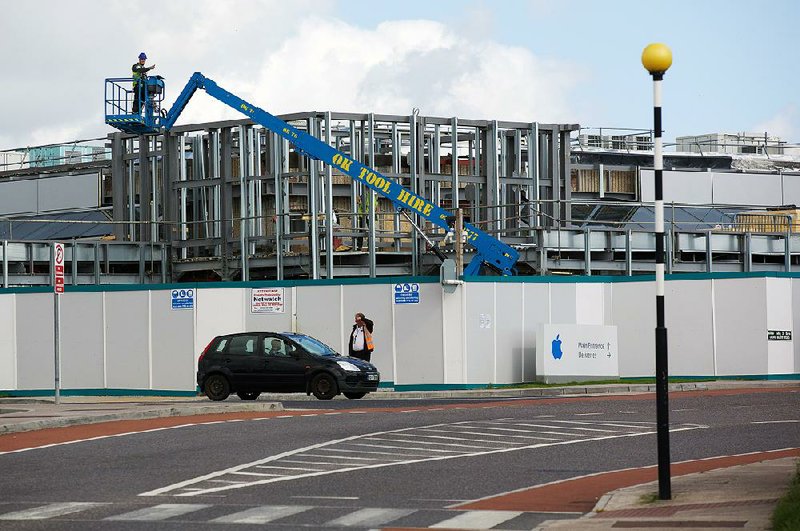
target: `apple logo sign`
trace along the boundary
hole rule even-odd
[[[563,353],[561,347],[562,341],[560,338],[560,334],[558,334],[556,338],[552,342],[552,354],[555,360],[561,359]]]

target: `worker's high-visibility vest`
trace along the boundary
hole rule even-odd
[[[358,205],[358,213],[364,215],[369,213],[370,205],[372,201],[372,191],[367,189],[361,197],[361,200]]]
[[[364,331],[366,349],[370,351],[374,351],[374,344],[372,335],[365,326]]]
[[[132,69],[133,87],[135,89],[140,81],[145,78],[146,78],[146,74],[142,72],[138,72],[134,69],[140,64],[136,63],[132,65]]]

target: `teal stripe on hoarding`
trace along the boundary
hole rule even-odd
[[[320,279],[316,280],[256,281],[204,282],[156,284],[135,284],[65,285],[66,293],[141,291],[149,290],[154,291],[178,289],[219,289],[277,287],[328,286],[347,285],[388,285],[399,283],[439,284],[439,278],[432,276],[397,276],[397,277]],[[464,277],[466,283],[496,283],[529,284],[600,283],[650,282],[655,280],[655,275],[619,276],[612,275],[596,276],[551,275],[547,276],[522,276],[512,277],[490,276]],[[666,275],[666,280],[670,281],[687,280],[713,280],[748,278],[800,278],[800,272],[720,272],[716,273],[686,273]],[[0,294],[31,293],[53,293],[53,286],[32,286],[24,287],[0,288]]]

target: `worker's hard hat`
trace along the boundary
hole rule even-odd
[[[138,57],[141,60],[146,60],[147,58],[146,54],[143,52],[141,52]]]

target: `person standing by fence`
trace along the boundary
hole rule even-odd
[[[365,317],[364,313],[355,313],[355,323],[351,332],[348,346],[349,356],[358,358],[366,361],[370,361],[371,355],[374,349],[374,344],[372,336],[374,325],[373,321]]]

